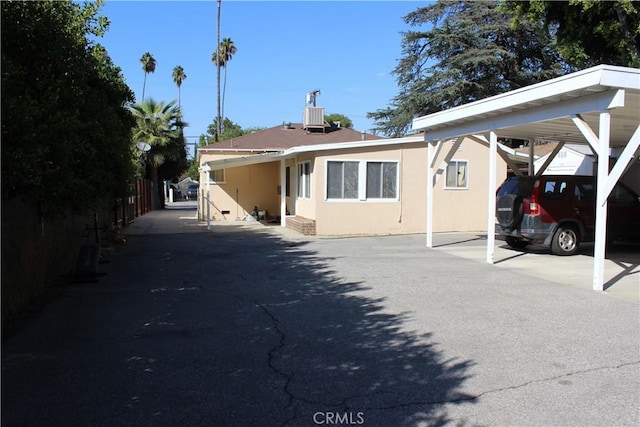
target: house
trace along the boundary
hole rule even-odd
[[[403,234],[426,232],[427,148],[422,134],[392,139],[325,124],[311,127],[304,123],[289,123],[199,148],[198,156],[202,171],[200,177],[201,186],[208,182],[209,202],[209,220],[214,221],[238,221],[253,213],[257,218],[279,223],[304,234],[327,236]],[[438,168],[436,197],[446,213],[439,216],[434,225],[435,231],[478,231],[486,227],[486,208],[488,147],[461,139],[447,141],[454,151],[444,151],[436,157]],[[499,161],[497,183],[503,182],[507,172],[507,161]],[[527,156],[502,146],[505,160]],[[200,202],[200,219],[207,219],[207,202],[205,196]]]

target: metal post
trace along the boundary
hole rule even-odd
[[[487,237],[486,262],[493,265],[494,259],[495,231],[496,188],[497,170],[497,135],[495,131],[491,129],[489,139],[489,165],[488,188],[487,224]]]

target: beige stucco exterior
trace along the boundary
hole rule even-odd
[[[274,158],[267,158],[264,162],[224,168],[224,182],[209,182],[211,221],[235,220],[250,214],[255,205],[273,218],[281,216],[281,180],[282,162],[290,171],[290,196],[286,197],[286,208],[289,214],[316,220],[316,234],[321,236],[398,234],[421,233],[426,232],[427,149],[425,143],[421,141],[399,144],[385,144],[381,142],[360,147],[320,149]],[[450,160],[465,162],[467,185],[463,188],[446,188],[446,166],[434,186],[434,231],[480,231],[486,228],[487,218],[488,166],[489,148],[470,140],[464,140]],[[327,161],[371,161],[396,162],[398,171],[397,198],[380,200],[333,200],[327,198]],[[310,198],[297,198],[297,165],[308,161],[311,165]],[[209,152],[200,154],[200,164],[236,158],[253,154],[245,152]],[[496,185],[506,178],[506,163],[498,159]],[[435,165],[440,166],[452,145],[448,144],[441,151]],[[201,195],[206,191],[206,174],[200,173]],[[205,197],[200,198],[200,213],[202,220],[206,212]]]

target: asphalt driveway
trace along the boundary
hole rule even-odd
[[[127,231],[127,246],[100,268],[107,274],[96,283],[70,285],[25,329],[4,345],[2,352],[2,425],[93,426],[135,425],[268,426],[360,425],[381,426],[637,426],[640,421],[640,315],[637,303],[573,286],[566,286],[424,246],[424,236],[404,236],[315,239],[290,238],[273,228],[243,223],[213,224],[210,232],[196,219],[186,203],[183,209],[158,210],[136,220]]]

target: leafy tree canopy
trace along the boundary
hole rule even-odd
[[[402,56],[393,72],[397,79],[400,91],[392,100],[389,107],[367,114],[367,118],[373,118],[375,129],[388,136],[401,136],[407,133],[414,117],[433,113],[552,78],[567,72],[568,68],[555,49],[554,37],[540,22],[521,19],[516,27],[512,25],[513,15],[497,1],[460,1],[456,2],[440,0],[425,7],[421,7],[404,17],[404,22],[418,29],[404,32],[402,43]]]
[[[353,127],[353,122],[346,116],[341,114],[335,113],[331,114],[325,115],[325,121],[326,121],[331,124],[335,124],[340,123],[340,126],[346,128],[352,129]]]
[[[601,64],[640,67],[640,2],[631,0],[606,1],[595,0],[545,1],[536,0],[532,1],[508,1],[507,5],[514,13],[517,19],[513,24],[518,25],[521,20],[542,21],[548,29],[556,35],[560,53],[567,62],[580,68]]]
[[[263,129],[258,127],[243,129],[240,125],[235,123],[228,118],[224,118],[221,123],[221,134],[217,141],[222,141],[234,138],[253,132]],[[215,117],[213,121],[207,128],[207,134],[200,135],[199,141],[199,145],[202,146],[214,143],[216,140],[217,124],[217,120]]]
[[[126,193],[132,173],[131,129],[134,122],[125,105],[133,100],[133,93],[125,83],[119,68],[114,65],[103,47],[88,40],[92,36],[102,36],[108,27],[108,19],[97,15],[102,1],[82,5],[67,1],[1,1],[2,49],[2,198],[7,199],[21,196],[41,201],[44,215],[53,215],[64,211],[66,207],[93,209]]]

